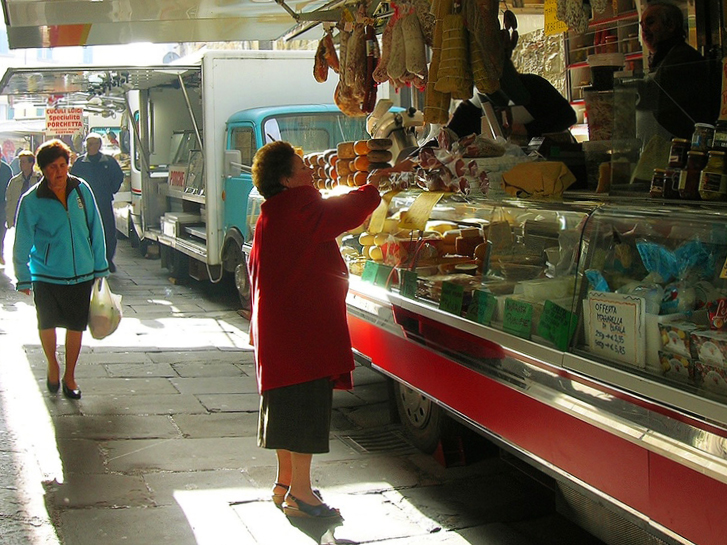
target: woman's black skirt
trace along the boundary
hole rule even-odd
[[[331,418],[333,383],[328,377],[312,381],[265,391],[261,396],[258,431],[258,446],[269,449],[283,449],[298,453],[315,454],[329,452],[329,438]]]
[[[33,282],[33,291],[39,330],[51,329],[59,327],[74,331],[84,331],[88,324],[90,298],[93,284],[93,280],[71,285],[52,284],[45,282]]]

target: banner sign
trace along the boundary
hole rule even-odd
[[[83,110],[79,108],[66,108],[62,109],[46,109],[46,134],[51,135],[72,135],[83,132]]]

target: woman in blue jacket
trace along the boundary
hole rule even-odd
[[[103,226],[92,191],[84,181],[68,174],[70,153],[70,148],[60,140],[50,140],[39,147],[36,154],[37,163],[43,174],[42,180],[22,197],[18,207],[13,257],[18,290],[28,295],[33,291],[41,343],[48,362],[47,387],[53,393],[57,392],[62,383],[64,395],[71,399],[80,399],[81,391],[74,377],[76,365],[81,348],[83,331],[87,328],[91,290],[95,278],[108,276]],[[56,354],[56,327],[66,328],[65,349],[65,369],[62,381]]]

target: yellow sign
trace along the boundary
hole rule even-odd
[[[401,229],[412,230],[419,230],[423,231],[434,207],[445,193],[441,192],[432,192],[426,191],[416,198],[409,209],[401,214],[399,226]]]
[[[557,0],[544,0],[544,30],[546,36],[559,34],[567,31],[568,29],[567,24],[557,18]]]

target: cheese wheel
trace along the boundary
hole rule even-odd
[[[371,246],[369,249],[369,258],[375,261],[383,261],[383,252],[381,248],[377,246]]]
[[[365,169],[369,172],[379,169],[389,168],[392,166],[388,163],[376,162],[370,162],[370,160],[368,164]]]
[[[373,246],[375,243],[375,237],[374,235],[367,232],[363,232],[359,237],[359,243],[364,246]]]
[[[345,176],[345,183],[343,182],[339,179],[339,183],[342,185],[346,185],[351,187],[355,187],[354,181],[353,174],[349,174]]]
[[[360,140],[354,142],[354,152],[358,155],[366,155],[370,149],[368,145],[368,140]]]
[[[353,160],[349,159],[344,159],[339,157],[339,159],[336,164],[336,169],[340,177],[346,176],[353,173]]]
[[[331,166],[335,166],[338,160],[338,156],[337,152],[335,153],[329,157],[329,162]]]
[[[356,155],[354,149],[354,142],[342,142],[338,144],[337,149],[339,159],[353,159]]]
[[[332,164],[332,160],[333,156],[337,155],[337,150],[335,149],[330,149],[323,153],[323,155],[326,164]]]
[[[367,155],[370,162],[382,162],[387,163],[392,160],[392,153],[387,150],[371,150]]]
[[[368,175],[367,172],[364,172],[358,171],[354,173],[353,174],[353,181],[355,186],[362,186],[366,184]]]
[[[369,258],[369,255],[370,249],[372,246],[367,245],[363,245],[361,251],[361,255],[367,258]]]
[[[393,144],[392,140],[388,138],[378,138],[374,139],[367,140],[367,143],[369,150],[387,150],[391,148]]]
[[[366,155],[358,155],[353,161],[353,169],[357,171],[368,172],[368,169],[370,162]]]

